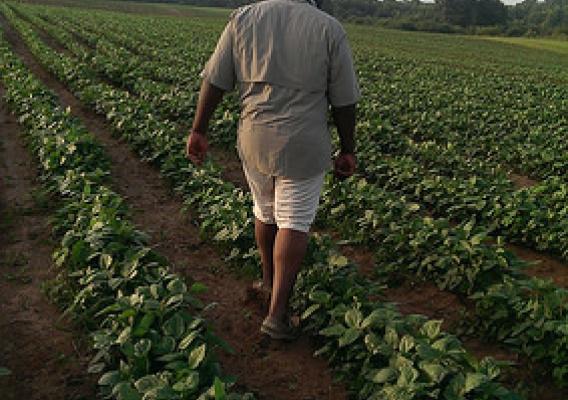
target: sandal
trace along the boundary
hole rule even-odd
[[[262,333],[267,335],[273,339],[278,340],[291,341],[297,339],[299,335],[298,329],[292,326],[289,319],[287,319],[287,323],[276,320],[272,318],[266,317],[263,322],[260,329]]]

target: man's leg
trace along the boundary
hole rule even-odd
[[[263,287],[268,288],[273,287],[274,267],[274,254],[275,242],[278,230],[276,224],[268,224],[261,221],[257,218],[255,218],[255,232],[256,242],[259,249],[261,259],[262,267]]]
[[[308,241],[308,234],[296,230],[283,228],[278,230],[275,243],[274,252],[274,271],[273,288],[271,302],[268,317],[272,319],[284,322],[284,318],[287,312],[289,299],[304,257],[306,252]]]
[[[315,217],[324,177],[324,172],[316,176],[306,179],[291,179],[280,177],[275,180],[275,204],[274,213],[279,229],[276,236],[274,251],[274,272],[272,298],[269,310],[268,319],[288,323],[284,319],[287,313],[289,300],[306,252],[308,243],[308,232]]]

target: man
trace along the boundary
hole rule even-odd
[[[263,277],[257,288],[271,293],[269,312],[260,330],[274,339],[293,339],[294,331],[287,318],[288,301],[307,248],[309,229],[315,217],[325,173],[331,162],[331,142],[327,124],[327,115],[330,103],[333,119],[340,137],[341,151],[334,161],[335,175],[342,177],[352,176],[356,166],[354,151],[355,105],[360,97],[351,54],[345,32],[337,20],[318,9],[317,4],[306,0],[268,0],[240,8],[233,13],[210,59],[202,72],[203,79],[193,127],[187,141],[187,156],[197,165],[203,161],[208,147],[206,134],[210,118],[225,92],[238,85],[241,105],[237,147],[254,201],[255,235],[262,263]]]

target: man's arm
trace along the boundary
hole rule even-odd
[[[334,123],[337,128],[340,140],[340,145],[341,149],[340,153],[336,158],[334,162],[334,168],[336,176],[344,178],[351,176],[355,171],[356,167],[355,148],[355,140],[354,136],[355,132],[356,116],[356,107],[355,104],[339,107],[332,107],[332,115]]]
[[[354,154],[355,150],[355,142],[354,137],[356,118],[356,107],[354,104],[342,107],[332,107],[332,115],[334,123],[336,126],[340,137],[341,153],[345,153]]]
[[[186,147],[186,156],[194,163],[198,165],[204,161],[208,146],[208,142],[206,136],[210,119],[221,100],[225,92],[221,89],[209,83],[208,79],[204,79],[201,86],[197,107],[196,114],[193,122],[191,131],[188,137]]]
[[[216,108],[222,99],[225,91],[213,85],[206,79],[204,79],[201,86],[196,112],[192,127],[192,131],[196,131],[204,134],[208,131],[209,122]]]
[[[192,125],[192,129],[188,137],[186,147],[186,155],[192,162],[199,165],[204,161],[208,146],[206,135],[211,117],[223,96],[224,92],[229,91],[234,87],[235,81],[235,66],[233,58],[232,43],[233,32],[232,25],[232,21],[229,21],[220,37],[215,50],[201,73],[203,80],[200,91],[195,117]]]

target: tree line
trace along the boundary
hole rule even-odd
[[[568,35],[568,0],[526,0],[513,6],[507,6],[499,0],[436,0],[432,3],[426,3],[415,0],[384,0],[380,1],[362,0],[338,0],[332,3],[332,13],[342,19],[360,20],[370,22],[376,21],[391,27],[412,30],[422,30],[442,32],[476,33],[485,34],[501,34],[516,36]]]
[[[363,23],[376,23],[389,27],[410,30],[417,30],[452,33],[495,34],[517,36],[568,35],[568,0],[524,0],[523,2],[507,6],[499,0],[433,0],[429,3],[418,0],[323,0],[322,9],[342,20]],[[254,0],[158,0],[156,1],[182,3],[203,6],[234,8],[256,1]]]

